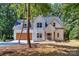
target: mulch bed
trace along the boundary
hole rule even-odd
[[[29,48],[28,45],[22,45],[12,46],[0,47],[0,56],[74,56],[75,54],[75,56],[79,55],[79,48],[77,47],[73,48],[75,47],[68,47],[62,46],[58,46],[51,44],[32,44],[32,48]]]

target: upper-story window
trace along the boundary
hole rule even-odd
[[[56,24],[54,22],[53,24],[54,28]]]
[[[23,28],[27,28],[28,26],[28,25],[24,23],[23,26]],[[31,27],[31,23],[30,22],[29,27]]]
[[[42,27],[42,23],[37,23],[37,28],[41,28]]]
[[[45,22],[45,26],[46,28],[48,24]]]

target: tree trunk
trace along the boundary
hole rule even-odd
[[[20,43],[20,41],[23,30],[24,26],[23,28],[24,20],[23,18],[23,20],[22,24],[23,22],[22,27],[19,40],[19,45]]]
[[[27,33],[28,35],[27,36],[29,48],[31,48],[30,36],[30,4],[29,2],[27,6],[27,10],[28,20],[28,24]]]

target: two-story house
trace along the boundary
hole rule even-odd
[[[30,39],[34,41],[63,41],[64,39],[64,27],[59,17],[51,16],[45,16],[47,17],[40,15],[39,16],[32,18],[34,19],[30,21]],[[27,26],[27,20],[17,20],[17,22],[15,26],[13,27],[14,33],[14,39],[16,40],[20,39],[21,40],[26,40],[27,38],[27,28],[28,24]],[[22,28],[22,24],[24,28],[23,27],[23,32],[21,33]],[[24,22],[24,23],[23,24],[23,22]],[[21,37],[20,38],[20,36],[21,36]]]

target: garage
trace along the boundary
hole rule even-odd
[[[27,40],[27,33],[16,33],[16,37],[17,41],[18,39],[23,40]],[[30,40],[32,40],[32,33],[30,33]]]

